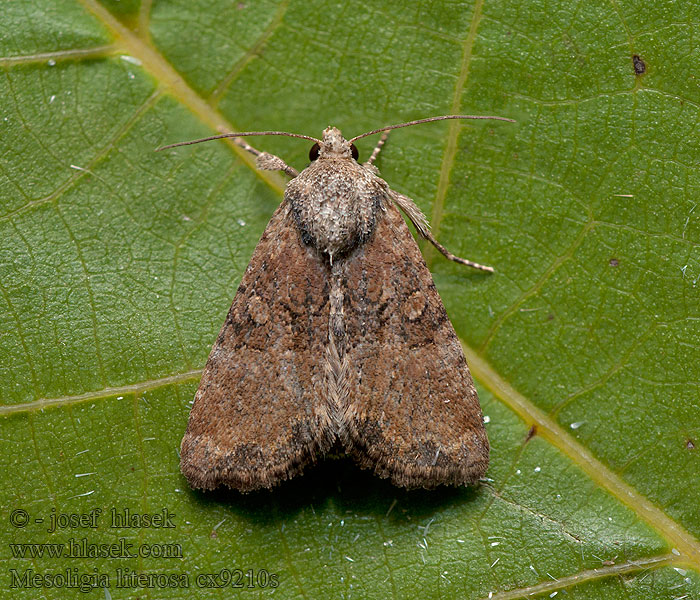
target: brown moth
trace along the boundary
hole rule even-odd
[[[259,152],[240,140],[236,143],[256,155],[259,169],[283,171],[292,177],[285,190],[283,202],[274,213],[255,250],[206,364],[181,446],[181,469],[191,487],[211,490],[223,484],[243,492],[272,487],[297,474],[336,444],[362,466],[398,486],[429,489],[441,484],[463,485],[475,483],[488,469],[489,447],[477,394],[459,342],[422,255],[398,209],[404,212],[420,234],[436,246],[447,258],[490,273],[493,269],[452,255],[433,238],[424,215],[411,199],[391,189],[372,164],[385,140],[386,132],[367,163],[358,163],[354,140],[380,132],[432,120],[472,118],[511,119],[454,115],[430,118],[380,129],[346,140],[334,126],[324,130],[322,139],[281,132],[253,132],[219,135],[209,139],[258,135],[288,135],[314,141],[310,165],[300,173],[275,156]]]

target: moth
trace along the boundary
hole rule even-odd
[[[489,444],[476,391],[459,341],[417,245],[398,209],[402,210],[422,237],[430,241],[446,258],[489,273],[493,269],[450,254],[432,235],[426,217],[410,198],[390,188],[373,165],[389,130],[442,119],[511,119],[449,114],[381,128],[346,140],[335,126],[326,128],[321,139],[283,132],[228,133],[163,148],[228,137],[254,155],[259,169],[283,171],[291,177],[281,201],[256,247],[204,369],[181,446],[181,469],[192,488],[210,490],[224,485],[243,492],[272,487],[296,475],[333,447],[340,448],[363,467],[401,487],[414,488],[472,484],[485,474],[489,458]],[[276,156],[256,150],[239,138],[257,135],[285,135],[313,141],[310,165],[299,173]],[[360,164],[354,141],[384,132],[369,160]]]

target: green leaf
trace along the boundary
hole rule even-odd
[[[0,156],[0,310],[2,589],[14,598],[197,598],[201,597],[406,598],[687,598],[700,596],[700,207],[697,63],[700,7],[690,3],[495,1],[418,3],[239,2],[33,1],[5,3],[0,37],[2,150]],[[202,368],[254,247],[282,194],[283,178],[256,171],[250,157],[223,142],[154,153],[156,146],[228,130],[285,130],[317,136],[330,123],[353,135],[387,124],[447,113],[498,114],[518,123],[439,122],[393,133],[377,164],[392,187],[414,198],[429,216],[437,237],[453,252],[495,267],[492,277],[471,272],[423,248],[478,384],[493,452],[487,481],[472,489],[406,492],[359,470],[346,459],[330,459],[270,493],[191,492],[179,471],[177,450]],[[298,169],[305,165],[307,144],[289,138],[256,138],[256,147],[279,154]],[[159,514],[166,527],[112,527],[111,518],[125,512]],[[97,556],[77,557],[83,544],[93,544]],[[368,137],[359,148],[366,157],[375,139]]]

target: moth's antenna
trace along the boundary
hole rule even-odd
[[[351,143],[359,139],[385,131],[425,123],[435,121],[455,119],[495,120],[511,122],[516,122],[512,119],[496,116],[461,115],[446,115],[426,118],[389,126],[373,130],[362,134],[348,140]]]
[[[266,131],[260,132],[226,133],[189,141],[175,143],[163,146],[156,149],[156,152],[176,147],[190,145],[225,138],[234,138],[248,136],[263,136],[278,135],[305,139],[319,143],[322,141],[306,135],[277,131]]]

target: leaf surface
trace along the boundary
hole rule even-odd
[[[494,598],[549,597],[646,599],[700,597],[700,350],[699,91],[695,82],[700,8],[676,3],[499,1],[411,3],[251,2],[30,1],[5,3],[0,48],[3,145],[0,154],[0,463],[2,467],[3,589],[19,598],[85,597],[75,578],[84,576],[89,598],[265,597],[300,598]],[[351,136],[387,124],[448,113],[500,115],[517,119],[517,124],[449,121],[394,132],[377,162],[384,179],[424,208],[440,241],[455,253],[495,267],[495,275],[476,274],[423,248],[479,387],[493,453],[487,481],[475,489],[404,492],[342,460],[333,457],[269,494],[194,493],[179,473],[177,451],[202,367],[261,232],[281,198],[284,178],[255,170],[251,158],[225,142],[154,152],[161,145],[227,130],[284,130],[316,136],[331,123]],[[309,147],[294,138],[255,138],[255,145],[303,169]],[[165,527],[124,527],[127,514],[159,514]],[[359,142],[365,158],[376,139]]]

